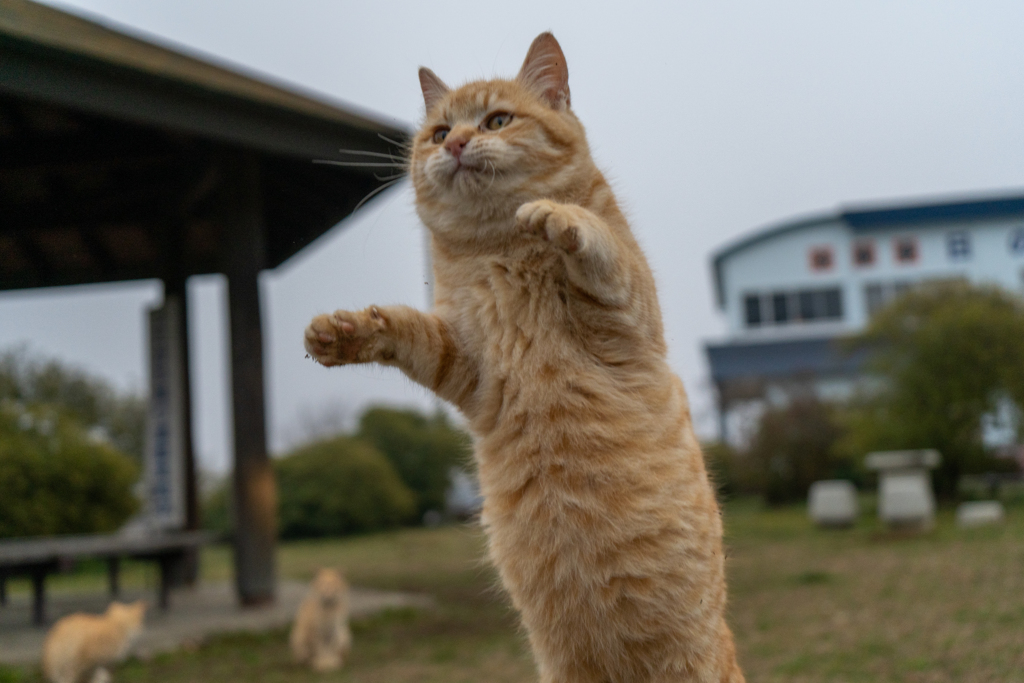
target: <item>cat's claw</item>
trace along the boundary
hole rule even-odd
[[[521,231],[538,236],[554,244],[570,254],[577,252],[582,245],[581,235],[571,208],[549,200],[537,200],[523,204],[517,211],[515,219],[516,227]]]
[[[364,311],[354,312],[340,310],[333,313],[316,316],[306,329],[304,341],[306,352],[317,362],[327,367],[352,363],[369,362],[375,360],[382,350],[380,334],[386,327],[386,320],[377,307],[372,307]]]

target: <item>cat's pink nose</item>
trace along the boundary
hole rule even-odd
[[[457,161],[460,160],[463,150],[468,142],[468,138],[461,136],[453,136],[449,135],[445,141],[445,146],[451,153]]]

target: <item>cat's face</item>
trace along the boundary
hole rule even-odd
[[[561,184],[569,182],[579,161],[589,159],[582,127],[569,108],[568,75],[560,48],[552,36],[544,34],[535,41],[517,79],[472,82],[452,91],[430,71],[423,68],[420,75],[427,110],[426,119],[413,141],[411,173],[421,214],[452,211],[464,216],[499,217],[513,211],[524,201],[553,194]]]
[[[129,604],[113,602],[108,606],[108,615],[117,622],[123,623],[135,629],[141,628],[147,606],[145,601],[140,600]]]
[[[323,568],[319,570],[313,582],[313,587],[321,602],[325,608],[330,608],[335,606],[343,601],[348,587],[347,583],[340,573],[332,569]]]

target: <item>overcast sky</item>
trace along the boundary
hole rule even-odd
[[[510,3],[305,0],[65,0],[57,5],[217,61],[411,126],[420,121],[423,106],[415,71],[425,64],[450,83],[516,72],[533,37],[552,29],[568,58],[573,107],[587,128],[594,155],[613,183],[657,276],[673,367],[684,377],[703,434],[714,434],[712,398],[702,343],[724,336],[724,324],[714,307],[709,266],[711,252],[744,234],[781,220],[851,204],[1020,191],[1024,183],[1024,2],[719,2],[625,3],[526,1]],[[263,280],[270,446],[278,452],[301,438],[309,424],[340,414],[350,419],[369,401],[432,406],[429,396],[395,371],[362,367],[326,370],[304,360],[300,337],[308,318],[319,312],[378,303],[425,305],[423,242],[408,186],[381,197]],[[158,283],[0,294],[0,348],[26,342],[37,353],[60,356],[125,388],[145,390],[142,315],[161,295]],[[206,468],[222,470],[229,460],[222,280],[210,276],[192,281],[197,450]]]

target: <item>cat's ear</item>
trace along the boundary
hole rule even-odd
[[[555,37],[549,31],[539,35],[532,43],[517,78],[522,83],[539,94],[555,109],[567,108],[570,104],[570,93],[568,81],[568,72],[565,57]]]
[[[425,102],[427,112],[429,113],[436,103],[440,101],[450,90],[448,86],[433,72],[424,66],[419,69],[419,78]]]

